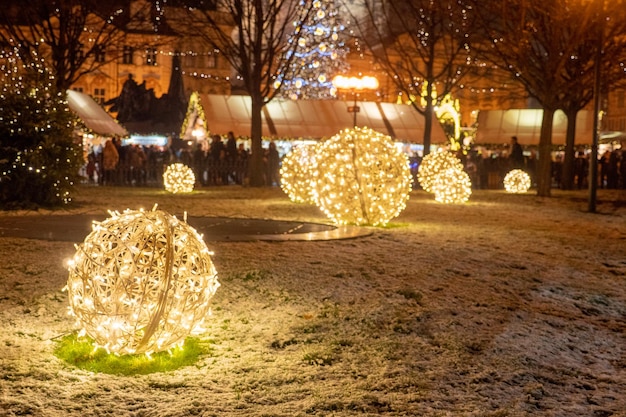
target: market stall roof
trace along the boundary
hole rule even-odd
[[[110,136],[116,135],[121,136],[127,136],[129,132],[114,119],[95,101],[89,96],[83,93],[73,90],[67,90],[67,98],[69,107],[82,121],[86,127],[101,135]]]
[[[353,101],[327,100],[293,100],[276,98],[265,106],[262,115],[264,136],[284,138],[307,138],[318,139],[333,136],[343,129],[354,127],[354,114],[348,112],[348,107],[355,105]],[[390,136],[396,140],[411,143],[422,143],[425,118],[409,105],[389,103],[367,102],[356,102],[360,110],[357,114],[357,126],[365,126]],[[228,96],[221,95],[199,94],[200,100],[206,120],[206,126],[210,132],[221,134],[231,131],[237,136],[250,136],[251,124],[251,100],[249,96],[237,95]],[[448,141],[442,128],[435,118],[431,139],[432,143],[443,143]],[[183,132],[190,130],[187,126],[183,126]]]
[[[539,145],[539,140],[543,113],[542,109],[513,109],[509,110],[498,110],[480,111],[478,115],[478,125],[475,140],[476,144],[508,144],[512,136],[517,136],[519,143],[523,145]],[[584,109],[577,113],[575,143],[579,145],[584,144],[591,144],[593,133],[593,121],[592,114]],[[553,121],[552,143],[556,145],[564,145],[566,140],[567,120],[565,113],[559,110],[555,113]]]

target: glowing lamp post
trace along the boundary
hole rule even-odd
[[[355,77],[335,76],[332,82],[335,87],[340,90],[352,91],[354,98],[354,105],[349,107],[348,108],[348,112],[354,113],[353,120],[353,127],[356,127],[357,113],[361,110],[357,105],[357,92],[365,90],[376,90],[379,86],[378,80],[372,76]]]

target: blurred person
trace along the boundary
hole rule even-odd
[[[524,163],[524,159],[523,150],[521,146],[518,142],[518,138],[515,136],[511,136],[511,147],[509,157],[509,163],[511,169],[523,169],[525,164]]]
[[[106,141],[106,142],[102,152],[102,159],[104,175],[103,176],[103,185],[111,185],[115,182],[116,170],[118,166],[119,160],[119,154],[117,149],[115,145],[111,139]]]

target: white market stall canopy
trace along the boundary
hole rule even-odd
[[[351,101],[327,100],[292,100],[275,98],[263,108],[263,135],[268,137],[317,139],[331,137],[343,129],[354,127],[354,113],[349,113],[347,109],[355,104]],[[423,142],[424,117],[409,105],[389,103],[367,102],[356,102],[360,110],[357,114],[357,126],[365,126],[390,136],[395,140],[410,143],[419,143]],[[231,130],[237,136],[250,136],[251,126],[251,118],[250,114],[251,100],[249,96],[237,95],[233,96],[201,94],[199,96],[206,120],[206,126],[211,133],[224,134]],[[446,143],[447,139],[439,122],[434,118],[431,139],[432,143]],[[183,126],[182,132],[190,132],[189,126]]]
[[[67,98],[69,107],[82,121],[86,127],[98,134],[105,136],[111,136],[116,135],[124,137],[129,133],[114,119],[95,101],[89,96],[80,92],[72,90],[67,90]]]
[[[543,113],[542,109],[513,109],[509,110],[500,110],[480,111],[478,115],[478,125],[475,140],[476,144],[509,144],[512,136],[517,136],[519,143],[523,145],[539,145],[539,140]],[[591,144],[593,135],[593,120],[589,111],[582,110],[577,113],[575,142],[577,145],[584,144]],[[552,143],[556,145],[564,145],[566,140],[567,120],[565,113],[559,110],[555,113],[553,121]]]

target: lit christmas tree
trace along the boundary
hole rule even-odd
[[[71,191],[82,161],[80,147],[72,140],[75,120],[68,107],[65,92],[57,92],[54,78],[45,68],[40,59],[33,59],[31,64],[25,65],[15,54],[5,53],[0,56],[0,122],[0,194],[0,208],[14,208],[40,206],[54,206],[71,202]]]
[[[289,70],[277,79],[275,86],[280,86],[282,96],[294,99],[324,99],[336,97],[336,90],[331,83],[334,76],[346,72],[348,68],[345,58],[348,51],[342,35],[345,27],[338,13],[334,0],[314,0],[312,12],[301,28],[301,32],[290,41],[298,43]]]

